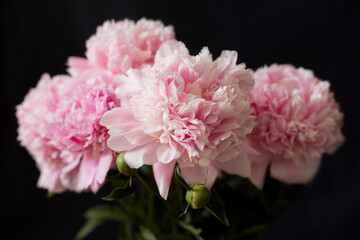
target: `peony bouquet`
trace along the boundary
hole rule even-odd
[[[173,26],[165,26],[162,22],[142,18],[136,22],[126,19],[122,21],[106,21],[86,43],[86,58],[72,57],[68,58],[68,75],[51,76],[44,74],[35,88],[30,90],[22,103],[17,106],[18,139],[33,157],[40,172],[38,186],[47,190],[50,196],[68,190],[79,192],[88,191],[95,193],[106,183],[112,186],[112,190],[103,199],[110,202],[91,208],[85,213],[86,221],[75,238],[82,239],[94,229],[107,221],[119,222],[119,239],[230,239],[249,238],[265,230],[269,223],[274,221],[273,207],[282,204],[290,204],[279,196],[280,181],[287,184],[306,184],[313,179],[319,167],[323,153],[332,153],[345,141],[341,131],[343,116],[327,81],[323,81],[314,76],[312,71],[290,65],[277,65],[265,66],[255,71],[246,68],[245,63],[237,64],[237,52],[225,50],[215,60],[206,46],[195,56],[190,55],[184,43],[176,41]]]

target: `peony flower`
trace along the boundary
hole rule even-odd
[[[40,171],[38,186],[47,189],[52,192],[61,192],[68,189],[78,191],[91,189],[95,194],[103,183],[107,172],[114,164],[112,151],[106,147],[107,133],[106,128],[98,124],[104,112],[121,105],[114,91],[116,86],[112,78],[107,75],[93,76],[86,75],[76,78],[72,78],[68,76],[57,76],[51,79],[49,75],[44,74],[36,87],[29,92],[25,98],[24,102],[17,106],[18,130],[18,139],[34,158]]]
[[[254,123],[254,118],[251,114],[248,98],[248,92],[253,86],[253,80],[250,71],[245,69],[245,64],[236,65],[237,53],[232,51],[223,51],[220,57],[213,61],[208,49],[204,48],[197,57],[191,56],[183,43],[174,40],[163,43],[156,54],[153,67],[148,66],[141,72],[137,70],[128,70],[127,76],[123,76],[123,82],[136,83],[141,87],[137,90],[133,88],[133,96],[119,94],[120,100],[129,103],[111,110],[104,114],[100,123],[108,128],[110,137],[107,142],[109,148],[118,152],[126,151],[125,160],[130,167],[138,168],[145,164],[153,166],[154,174],[161,196],[167,197],[175,163],[179,164],[182,175],[189,185],[202,184],[207,173],[205,185],[210,189],[221,170],[248,178],[250,174],[250,163],[242,149],[244,136],[252,131]]]
[[[311,181],[319,168],[322,153],[332,153],[343,143],[344,139],[341,130],[344,115],[339,111],[339,106],[329,88],[329,82],[320,80],[314,76],[312,71],[301,68],[297,69],[290,65],[278,65],[274,64],[269,67],[260,68],[254,73],[255,85],[249,96],[250,101],[255,113],[257,123],[252,133],[248,138],[254,148],[262,154],[252,157],[252,174],[250,178],[254,184],[260,188],[262,187],[267,167],[271,163],[270,172],[272,177],[281,181],[292,184],[305,183]]]
[[[98,69],[109,70],[115,73],[125,74],[128,69],[133,68],[141,68],[145,65],[153,63],[154,57],[160,45],[167,40],[174,39],[174,33],[172,25],[165,27],[161,21],[148,20],[143,18],[136,22],[126,19],[122,21],[106,21],[103,25],[98,27],[95,35],[91,36],[86,43],[87,50],[86,53],[87,59],[70,57],[67,65],[70,65],[69,71],[71,75],[76,75],[85,70],[93,68]]]

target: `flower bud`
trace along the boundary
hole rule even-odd
[[[133,169],[129,167],[127,163],[125,162],[124,158],[125,152],[121,152],[116,159],[116,163],[118,171],[122,174],[126,176],[131,176],[135,174],[137,170],[138,169]]]
[[[196,184],[198,185],[193,186],[191,190],[187,190],[187,192],[185,198],[188,203],[194,209],[204,208],[209,202],[211,197],[211,193],[208,188],[201,184]]]

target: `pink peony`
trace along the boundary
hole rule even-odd
[[[167,40],[174,39],[174,33],[172,25],[165,27],[161,21],[148,20],[143,18],[136,22],[126,19],[122,21],[106,21],[103,25],[98,27],[95,35],[91,36],[86,42],[87,50],[86,55],[88,60],[81,58],[69,58],[69,71],[72,75],[76,75],[89,68],[99,68],[105,70],[109,70],[115,73],[120,73],[125,74],[128,69],[133,68],[141,68],[148,64],[152,64],[156,53],[160,45]]]
[[[341,130],[344,115],[339,111],[339,107],[332,94],[329,90],[330,84],[326,81],[322,81],[316,78],[311,71],[301,68],[297,69],[290,65],[274,65],[268,67],[260,68],[254,74],[255,86],[248,96],[254,110],[257,122],[251,135],[247,139],[252,142],[252,146],[262,154],[252,157],[252,174],[251,179],[254,184],[260,188],[262,187],[267,167],[271,163],[270,172],[272,177],[281,181],[292,184],[311,182],[319,167],[322,153],[332,153],[341,145],[344,140]]]
[[[114,92],[116,86],[108,75],[102,75],[95,77],[86,76],[75,78],[67,76],[57,76],[51,79],[49,75],[44,74],[37,86],[28,93],[23,103],[17,106],[17,116],[19,125],[18,132],[18,139],[34,158],[41,173],[38,183],[39,187],[45,188],[52,192],[61,192],[67,189],[80,191],[91,189],[95,194],[103,183],[107,172],[113,164],[113,155],[111,150],[106,147],[106,141],[108,137],[106,129],[98,123],[104,112],[121,105]]]
[[[173,40],[163,44],[157,52],[153,66],[145,68],[143,72],[132,70],[128,72],[128,76],[123,76],[123,82],[140,84],[139,90],[133,89],[134,95],[130,98],[124,95],[119,95],[122,101],[130,103],[118,108],[115,108],[104,114],[100,123],[108,128],[110,137],[107,143],[110,148],[118,152],[126,151],[125,160],[131,168],[138,168],[144,164],[153,165],[155,179],[161,195],[166,199],[174,168],[176,161],[181,168],[182,175],[190,185],[203,183],[207,170],[206,186],[210,188],[222,170],[245,177],[250,176],[250,163],[242,149],[244,136],[252,131],[254,123],[254,118],[251,114],[248,98],[248,92],[253,86],[253,80],[250,71],[245,69],[245,64],[236,65],[237,52],[223,51],[220,57],[213,61],[208,49],[204,48],[196,57],[191,56],[183,43]]]

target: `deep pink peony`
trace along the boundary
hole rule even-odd
[[[144,164],[153,165],[155,179],[161,195],[166,199],[174,167],[176,162],[180,165],[182,175],[191,186],[203,182],[207,171],[206,186],[210,189],[221,170],[248,178],[250,174],[250,163],[242,149],[244,136],[252,131],[254,123],[254,118],[251,114],[248,98],[248,92],[253,86],[253,79],[250,71],[245,69],[245,64],[236,65],[237,52],[223,51],[220,57],[213,61],[208,49],[204,48],[196,57],[191,56],[183,43],[173,40],[165,43],[161,46],[155,57],[154,66],[145,68],[142,72],[135,70],[128,71],[128,76],[123,76],[123,82],[133,83],[140,86],[139,90],[133,89],[134,95],[130,98],[119,93],[120,100],[130,102],[119,108],[115,108],[104,114],[101,123],[109,129],[110,138],[107,143],[110,148],[118,152],[126,151],[125,160],[131,168],[138,168]]]
[[[121,105],[114,92],[116,86],[111,78],[107,75],[92,76],[86,75],[76,78],[72,78],[68,76],[57,76],[51,79],[49,75],[44,74],[37,86],[28,93],[23,103],[17,106],[18,130],[18,139],[34,158],[41,173],[38,183],[39,187],[45,188],[52,192],[61,192],[68,189],[76,191],[83,191],[90,188],[95,193],[103,183],[107,172],[113,164],[113,152],[106,147],[107,133],[106,128],[98,124],[104,112]]]
[[[256,186],[262,187],[267,166],[271,163],[270,172],[272,177],[284,182],[292,184],[301,183],[306,183],[312,180],[319,167],[322,154],[334,152],[343,142],[344,138],[341,132],[343,117],[338,105],[329,89],[329,82],[320,80],[314,76],[312,71],[301,68],[297,69],[290,65],[278,65],[274,64],[269,67],[260,68],[254,74],[255,86],[249,95],[251,104],[255,112],[257,123],[252,133],[248,138],[252,144],[261,154],[252,158],[252,174],[251,179]]]
[[[166,41],[174,38],[173,26],[164,26],[162,22],[142,18],[136,22],[126,19],[122,21],[106,21],[103,25],[98,27],[95,35],[91,36],[86,43],[87,50],[86,52],[87,60],[82,58],[69,58],[68,65],[70,66],[69,71],[72,75],[76,75],[84,70],[91,68],[99,68],[105,70],[109,70],[115,73],[120,73],[125,74],[128,69],[133,68],[141,68],[148,64],[152,64],[157,50],[162,43]]]

